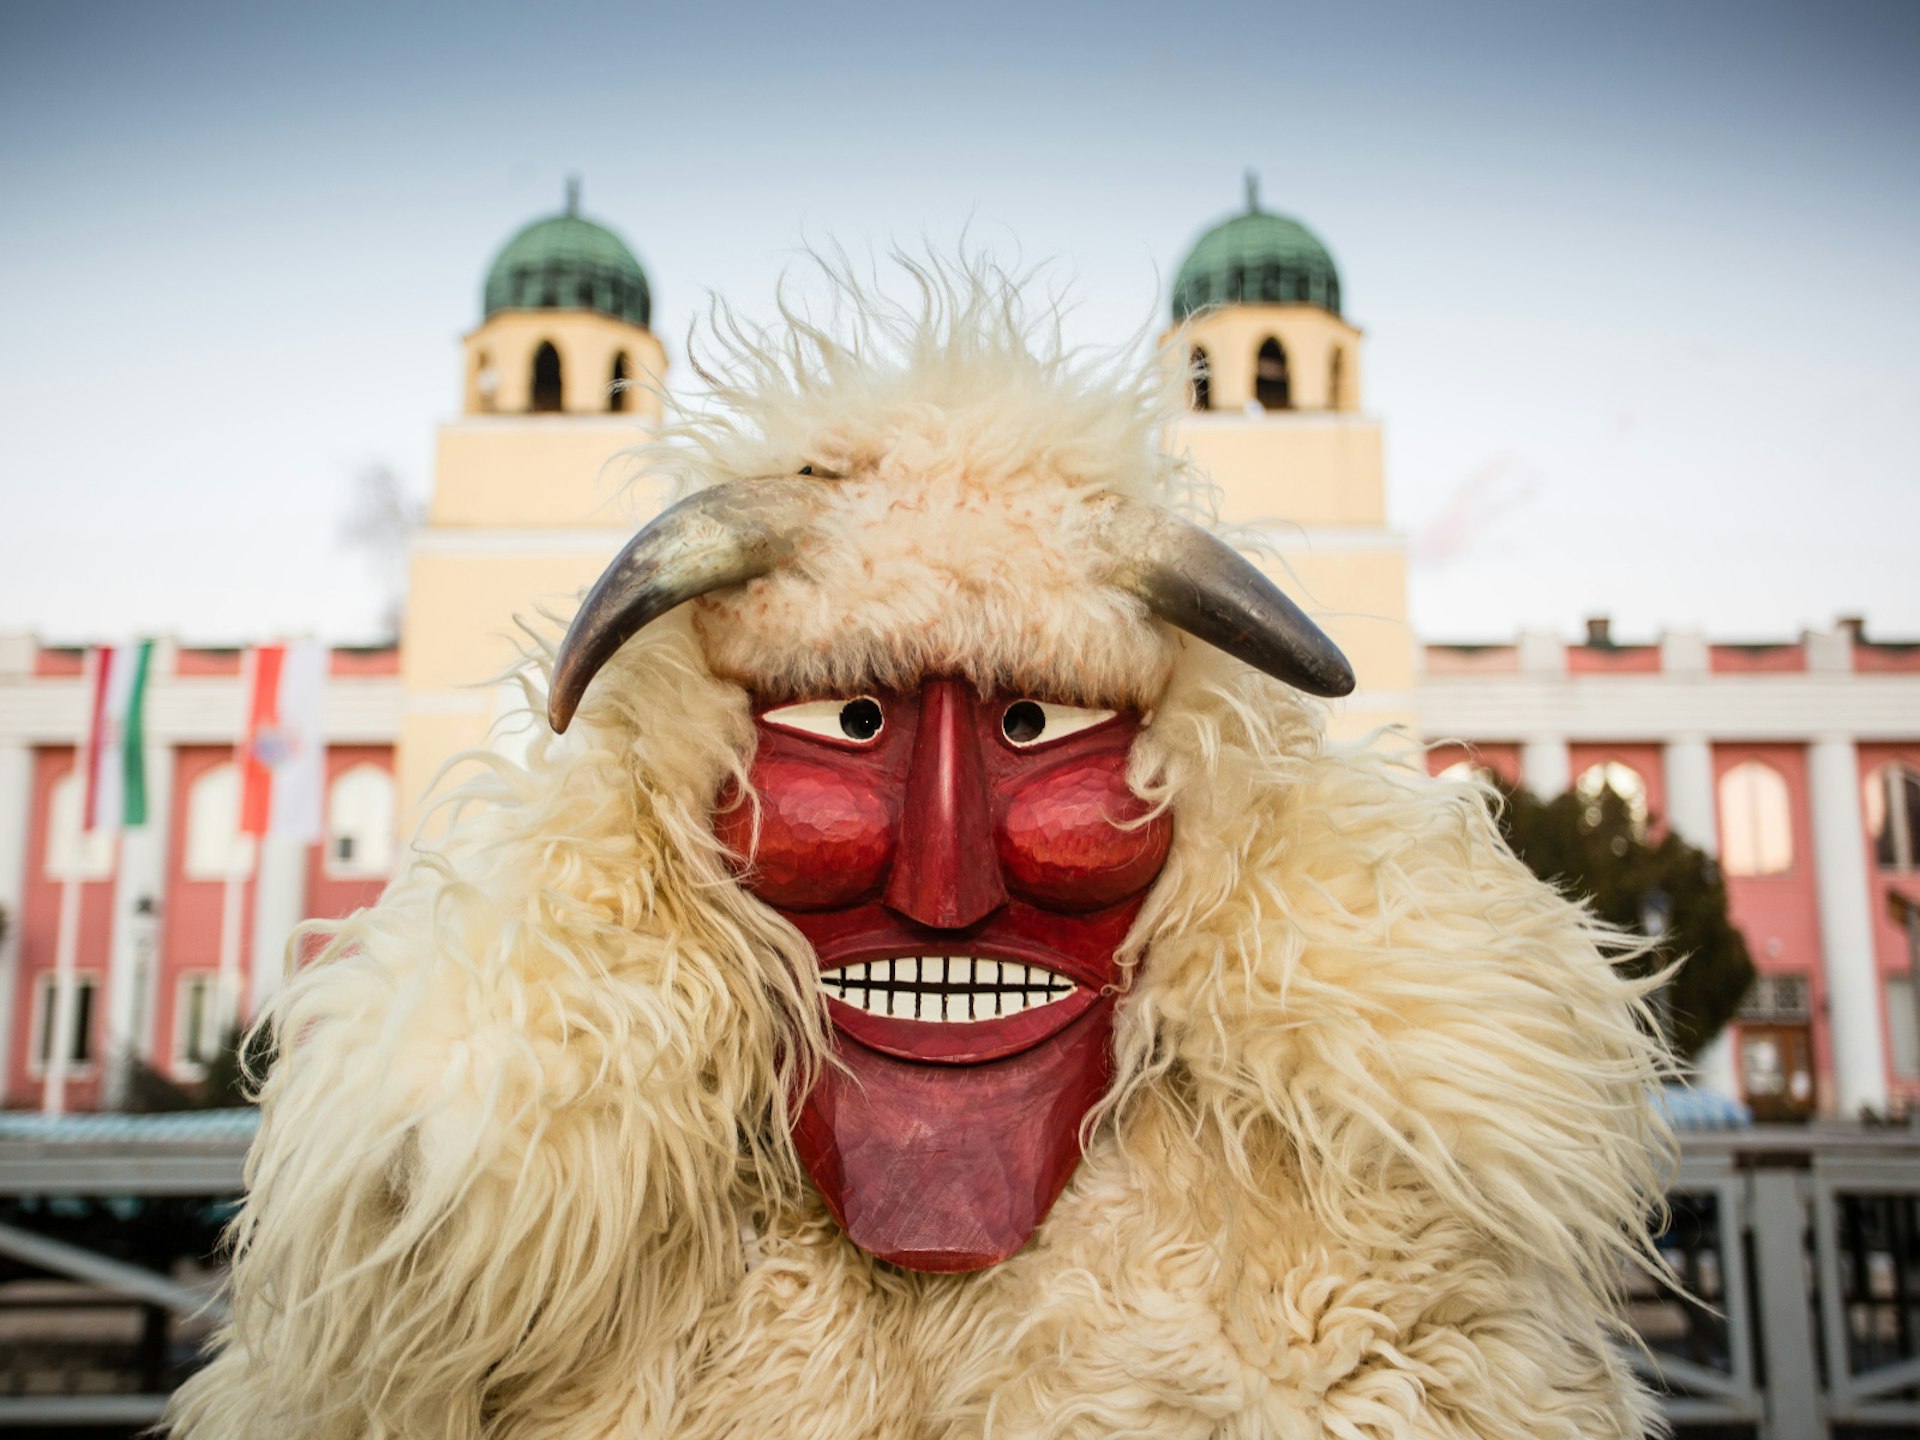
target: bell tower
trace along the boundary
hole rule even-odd
[[[1220,489],[1222,519],[1256,534],[1273,553],[1260,558],[1275,580],[1325,628],[1353,662],[1359,682],[1355,695],[1334,705],[1334,734],[1357,737],[1384,724],[1413,725],[1414,642],[1408,622],[1405,540],[1386,524],[1381,425],[1361,409],[1362,333],[1343,317],[1340,277],[1327,247],[1300,222],[1262,209],[1252,174],[1248,175],[1245,209],[1205,231],[1180,267],[1172,292],[1173,341],[1193,372],[1188,413],[1173,437]]]
[[[578,181],[569,180],[563,211],[522,227],[498,252],[484,280],[480,324],[464,338],[460,414],[439,428],[435,481],[427,519],[413,546],[402,648],[403,710],[397,766],[404,805],[417,805],[442,763],[463,750],[484,747],[501,713],[520,703],[516,691],[495,682],[517,663],[515,612],[539,604],[563,616],[630,535],[635,507],[623,493],[632,473],[621,454],[646,441],[658,423],[667,357],[650,327],[653,296],[647,275],[631,249],[613,230],[581,215]]]

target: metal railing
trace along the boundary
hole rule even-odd
[[[1758,1127],[1688,1136],[1661,1245],[1682,1288],[1641,1280],[1633,1296],[1633,1319],[1647,1347],[1644,1365],[1680,1435],[1749,1435],[1754,1440],[1836,1440],[1849,1436],[1920,1435],[1920,1131],[1822,1127]],[[190,1365],[219,1310],[201,1248],[239,1189],[250,1116],[174,1120],[73,1117],[54,1131],[0,1116],[0,1326],[32,1325],[35,1314],[119,1307],[139,1318],[131,1337],[122,1324],[119,1349],[146,1362],[121,1364],[122,1387],[101,1389],[101,1370],[79,1381],[53,1364],[31,1378],[0,1364],[0,1429],[152,1423],[165,1401],[164,1383]]]
[[[1660,1245],[1689,1295],[1643,1280],[1635,1293],[1634,1320],[1650,1351],[1649,1374],[1666,1393],[1666,1410],[1682,1437],[1691,1429],[1750,1435],[1756,1440],[1817,1440],[1839,1434],[1920,1434],[1920,1132],[1831,1127],[1758,1127],[1748,1130],[1688,1137],[1680,1173],[1668,1200],[1673,1217]]]

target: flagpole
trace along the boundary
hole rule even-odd
[[[87,823],[88,768],[90,745],[94,740],[94,711],[103,655],[97,645],[88,648],[83,666],[82,691],[86,708],[81,735],[75,746],[72,776],[77,787],[75,825],[60,894],[55,945],[54,1007],[46,1040],[48,1058],[43,1087],[43,1114],[53,1118],[65,1113],[70,1044],[77,998],[75,989]]]

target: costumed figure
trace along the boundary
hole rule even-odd
[[[180,1393],[171,1422],[189,1437],[942,1440],[964,1437],[1639,1438],[1653,1415],[1622,1348],[1622,1268],[1643,1262],[1661,1136],[1648,1095],[1660,1062],[1641,991],[1609,961],[1614,939],[1519,865],[1498,839],[1482,793],[1371,749],[1329,746],[1318,701],[1353,684],[1339,651],[1205,521],[1205,485],[1162,447],[1179,382],[1161,366],[1084,359],[990,266],[916,267],[922,304],[895,309],[840,277],[837,335],[800,320],[730,339],[708,409],[669,430],[647,459],[678,476],[685,498],[642,531],[590,594],[551,663],[550,734],[520,764],[490,758],[445,842],[417,851],[377,906],[331,926],[331,944],[273,1006],[279,1048],[236,1240],[233,1318],[217,1358]]]

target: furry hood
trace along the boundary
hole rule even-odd
[[[1640,1436],[1650,1411],[1617,1346],[1621,1267],[1645,1260],[1661,1138],[1648,1093],[1660,1063],[1640,991],[1608,962],[1616,940],[1519,866],[1498,839],[1481,790],[1427,779],[1416,757],[1327,748],[1318,705],[1154,621],[1136,600],[1089,585],[1075,541],[1081,499],[1102,489],[1202,512],[1205,490],[1158,443],[1178,373],[1068,352],[1050,315],[1026,316],[1021,285],[985,265],[911,266],[918,303],[891,307],[837,274],[838,319],[723,327],[707,411],[686,417],[646,454],[685,489],[814,467],[823,498],[799,566],[656,621],[602,670],[568,735],[539,741],[521,766],[487,758],[445,845],[416,853],[376,908],[326,927],[328,950],[281,995],[270,1018],[281,1046],[236,1236],[234,1322],[213,1365],[183,1389],[172,1419],[193,1436],[877,1436]],[[825,1051],[812,955],[789,926],[734,885],[710,826],[715,795],[744,779],[754,740],[746,692],[817,693],[949,674],[1150,713],[1129,768],[1135,790],[1175,814],[1174,849],[1124,952],[1137,973],[1119,1018],[1116,1083],[1087,1134],[1087,1160],[1027,1251],[980,1276],[913,1276],[873,1262],[839,1236],[801,1175],[785,1132],[786,1096]]]

